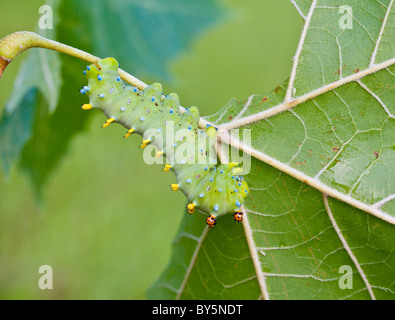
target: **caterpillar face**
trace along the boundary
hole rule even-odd
[[[82,106],[85,111],[94,108],[100,109],[109,118],[102,126],[106,127],[113,123],[118,123],[127,128],[125,138],[136,132],[144,138],[140,147],[144,148],[150,144],[154,145],[157,150],[155,157],[165,156],[167,161],[163,171],[173,171],[178,182],[171,185],[171,190],[175,191],[180,190],[185,194],[189,201],[187,208],[188,213],[192,214],[197,208],[209,214],[206,223],[209,228],[213,228],[217,221],[216,217],[223,214],[234,213],[234,221],[242,221],[242,214],[240,208],[249,192],[248,185],[240,175],[241,171],[237,163],[232,162],[228,164],[216,164],[217,157],[213,148],[215,140],[216,129],[212,127],[203,130],[198,127],[199,113],[197,107],[192,107],[182,114],[179,109],[179,97],[173,93],[163,97],[161,85],[157,83],[147,86],[143,91],[131,86],[125,86],[118,73],[118,62],[112,58],[107,58],[89,66],[84,72],[89,83],[80,91],[89,97],[89,103]],[[173,131],[173,136],[164,134]]]

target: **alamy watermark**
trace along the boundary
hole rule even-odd
[[[40,265],[38,272],[43,275],[39,278],[38,283],[39,288],[43,290],[49,289],[53,289],[53,271],[51,266],[47,265],[42,265],[41,267]]]
[[[352,7],[348,5],[344,5],[340,7],[339,8],[339,13],[342,14],[343,14],[340,18],[338,24],[339,24],[339,28],[343,30],[348,29],[353,29],[353,14]]]
[[[353,272],[351,266],[347,265],[342,265],[339,269],[339,273],[343,274],[339,279],[338,284],[340,289],[344,290],[345,289],[353,289]]]
[[[48,29],[53,29],[53,11],[51,6],[49,5],[42,5],[44,6],[40,6],[38,12],[41,16],[38,22],[38,25],[39,29],[43,30]]]

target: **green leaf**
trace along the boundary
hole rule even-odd
[[[24,148],[33,135],[34,122],[40,120],[35,117],[38,109],[45,110],[40,113],[41,115],[46,113],[50,114],[54,112],[57,106],[60,93],[60,87],[62,83],[61,74],[61,66],[60,57],[58,53],[43,49],[36,49],[28,52],[26,58],[21,65],[14,86],[13,91],[6,105],[0,124],[0,151],[4,173],[8,176],[14,163],[20,160]],[[55,38],[55,33],[54,29],[41,29],[37,32],[44,37]],[[57,10],[58,1],[47,1],[54,10],[54,20],[58,21]]]
[[[251,261],[245,236],[242,231],[242,224],[235,224],[229,219],[219,217],[218,229],[216,225],[215,233],[210,232],[202,222],[206,216],[200,212],[193,216],[189,216],[184,219],[173,245],[173,260],[168,266],[158,281],[150,289],[147,296],[151,299],[232,299],[236,297],[243,299],[257,299],[260,295],[259,285],[256,280],[255,270]]]
[[[33,88],[28,92],[27,92],[24,98],[20,103],[20,106],[27,106],[25,107],[18,107],[12,112],[6,112],[0,122],[0,144],[2,147],[1,159],[3,168],[6,173],[10,172],[10,166],[20,154],[21,150],[26,142],[31,136],[31,126],[34,120],[34,110],[38,104],[39,96],[37,89]]]
[[[295,7],[303,19],[306,19],[307,16],[312,2],[312,0],[291,0],[291,2]]]
[[[76,134],[84,129],[88,116],[82,113],[80,108],[72,106],[79,106],[79,92],[69,83],[75,83],[75,74],[80,72],[82,68],[81,63],[76,63],[73,58],[66,56],[61,57],[62,67],[63,83],[61,87],[59,103],[57,109],[52,113],[48,113],[48,106],[44,103],[39,104],[35,111],[35,121],[31,137],[24,146],[21,156],[20,166],[25,172],[36,187],[35,192],[39,198],[41,190],[49,176],[59,162],[65,155],[69,143]]]
[[[59,54],[43,49],[37,49],[28,53],[26,60],[22,63],[14,85],[13,93],[6,105],[0,124],[0,147],[3,171],[9,176],[13,163],[20,159],[21,153],[25,145],[32,135],[31,131],[35,120],[34,111],[37,108],[46,108],[50,114],[55,110],[58,102],[61,83],[60,66]],[[47,37],[53,36],[53,32],[51,31],[41,31],[40,34]]]
[[[345,13],[339,13],[340,1],[293,1],[305,19],[305,25],[295,57],[289,79],[267,95],[254,95],[243,101],[231,100],[221,111],[205,119],[218,126],[222,141],[252,155],[252,171],[246,176],[252,195],[246,199],[244,229],[225,216],[219,219],[217,226],[226,227],[200,232],[195,229],[181,228],[174,249],[174,256],[167,269],[150,290],[149,297],[201,299],[209,298],[318,299],[395,299],[395,293],[395,158],[394,53],[390,43],[394,43],[394,0],[378,2],[352,1],[353,29],[342,29],[338,21]],[[229,138],[230,129],[246,129],[251,131],[252,143]],[[240,257],[244,262],[243,269],[244,277],[237,278]],[[231,245],[236,238],[240,248]],[[254,266],[255,276],[251,276],[251,266]],[[255,292],[258,285],[260,294]]]
[[[65,1],[62,10],[67,24],[79,24],[78,29],[83,31],[76,35],[77,43],[84,42],[90,43],[92,52],[96,55],[102,57],[115,56],[124,70],[132,70],[135,75],[142,75],[169,80],[167,67],[168,63],[187,48],[195,38],[215,22],[223,17],[223,10],[218,1],[212,0],[191,1],[179,0],[160,0],[132,1],[91,0],[82,2],[77,0]]]

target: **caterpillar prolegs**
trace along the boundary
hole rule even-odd
[[[100,109],[109,118],[102,126],[106,127],[113,123],[118,123],[127,128],[125,138],[136,132],[143,137],[142,148],[152,145],[156,148],[155,158],[163,156],[167,159],[163,171],[173,171],[176,176],[177,183],[170,186],[173,191],[181,190],[188,199],[187,210],[191,215],[197,208],[209,214],[206,223],[210,229],[217,223],[216,216],[232,213],[235,221],[242,221],[243,214],[240,208],[249,192],[249,187],[241,175],[242,171],[238,163],[217,164],[217,156],[213,148],[217,129],[211,126],[206,129],[198,129],[199,113],[197,107],[192,107],[182,114],[179,110],[179,99],[175,92],[163,97],[161,84],[156,83],[148,86],[142,91],[137,88],[124,84],[119,76],[117,60],[111,58],[107,58],[88,66],[84,72],[89,83],[80,90],[89,97],[89,104],[83,104],[82,109],[86,110],[94,108]]]

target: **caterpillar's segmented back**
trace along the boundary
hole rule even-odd
[[[187,211],[191,214],[197,208],[209,214],[206,222],[209,227],[214,227],[217,216],[232,213],[235,221],[242,221],[243,214],[240,208],[249,192],[248,185],[240,174],[242,170],[237,163],[232,162],[228,164],[216,164],[217,157],[213,149],[216,131],[215,127],[210,127],[205,130],[198,128],[199,114],[197,107],[192,107],[182,114],[179,110],[179,97],[173,93],[163,97],[161,85],[157,83],[147,86],[143,91],[131,86],[125,86],[118,73],[118,62],[112,58],[107,58],[89,66],[84,72],[88,80],[88,84],[80,91],[89,97],[89,103],[82,106],[85,110],[95,108],[102,110],[108,118],[103,127],[109,126],[113,121],[127,127],[126,138],[133,133],[139,133],[143,138],[142,149],[151,144],[155,146],[157,150],[155,157],[164,156],[167,160],[163,171],[174,171],[178,183],[170,185],[172,190],[181,190],[189,200]]]

